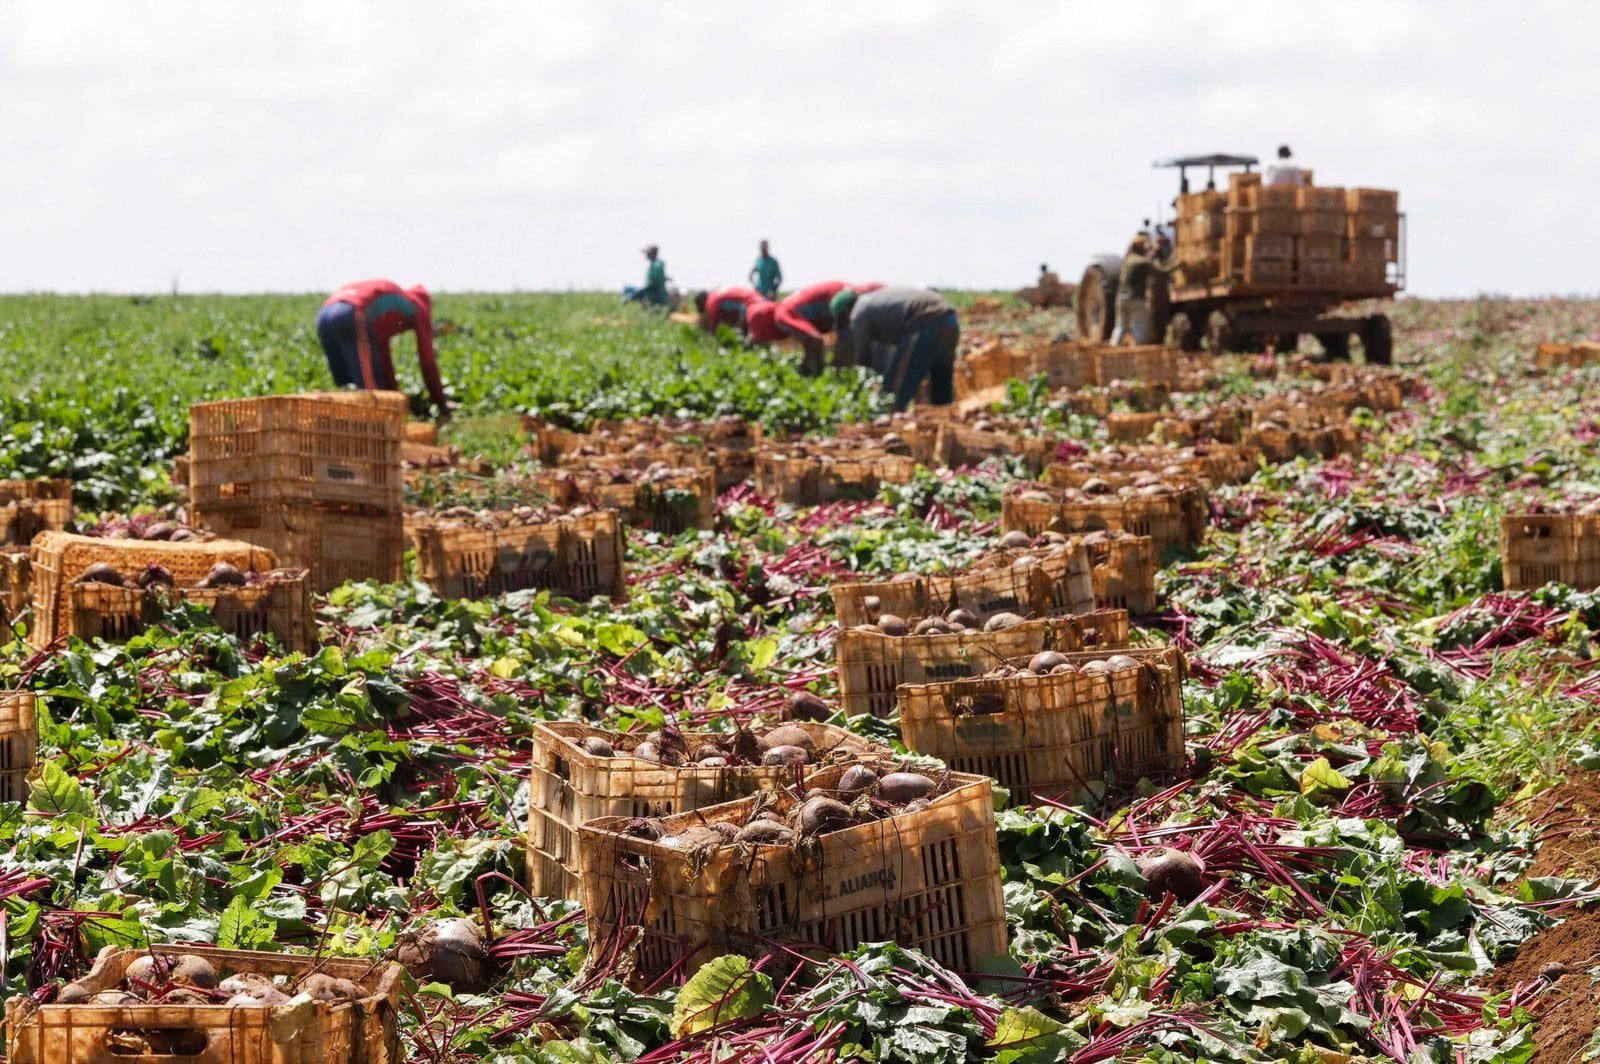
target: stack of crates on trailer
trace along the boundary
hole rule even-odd
[[[21,803],[27,801],[29,789],[28,775],[36,763],[39,737],[37,724],[35,694],[23,691],[0,691],[0,801]]]
[[[42,531],[58,531],[67,528],[73,515],[71,481],[64,479],[0,479],[0,545],[24,548]]]
[[[326,591],[350,580],[400,580],[404,548],[401,448],[405,419],[405,397],[397,393],[311,393],[202,403],[190,408],[190,504],[193,521],[217,534],[267,547],[286,565],[310,569],[316,589]]]
[[[623,938],[635,938],[636,977],[645,984],[668,974],[681,980],[715,957],[737,951],[767,956],[775,943],[818,954],[838,954],[870,942],[892,941],[917,950],[951,971],[976,973],[1007,954],[1007,936],[991,781],[981,776],[940,772],[932,774],[940,789],[924,805],[816,835],[799,844],[739,844],[686,848],[632,834],[627,817],[592,820],[580,829],[584,903],[591,946],[597,953],[624,947]],[[808,774],[803,785],[661,819],[661,827],[668,835],[707,823],[743,826],[761,809],[785,819],[810,795],[855,797],[838,788],[845,768],[833,766]],[[884,759],[867,763],[881,777],[902,767]]]
[[[1173,775],[1182,768],[1185,758],[1181,685],[1187,665],[1181,651],[1170,649],[1067,654],[1069,670],[1036,674],[1026,670],[1028,658],[1011,662],[1025,671],[903,687],[898,692],[902,739],[907,749],[938,759],[955,771],[990,777],[1017,797],[1079,799],[1096,796],[1107,782],[1126,786],[1145,776]]]
[[[1177,203],[1176,236],[1174,254],[1181,267],[1178,282],[1184,285],[1203,284],[1220,278],[1223,266],[1223,242],[1227,234],[1226,195],[1219,190],[1210,189],[1179,195]]]
[[[583,823],[603,817],[648,818],[690,812],[792,783],[796,777],[795,766],[666,764],[630,755],[645,736],[605,731],[579,722],[553,721],[533,724],[527,862],[530,889],[536,897],[581,899],[578,830]],[[888,748],[835,725],[798,721],[790,726],[805,731],[814,745],[811,767],[888,756]],[[682,732],[685,747],[691,754],[704,745],[727,739],[725,734]],[[612,757],[591,752],[584,742],[597,739],[613,749]]]
[[[1547,372],[1559,369],[1577,369],[1590,366],[1600,361],[1600,342],[1581,341],[1561,343],[1553,342],[1539,343],[1536,352],[1535,367],[1539,370]]]
[[[1503,516],[1501,524],[1502,585],[1508,590],[1540,588],[1549,583],[1559,583],[1581,590],[1600,588],[1600,515],[1576,513],[1513,513]]]
[[[1398,191],[1349,187],[1345,192],[1347,282],[1355,288],[1382,287],[1388,283],[1388,264],[1397,261],[1400,230]]]
[[[1269,186],[1261,184],[1260,173],[1232,174],[1228,195],[1223,252],[1223,274],[1225,280],[1248,285],[1279,286],[1293,284],[1295,244],[1299,234],[1298,189],[1291,186]]]
[[[418,577],[442,597],[474,599],[527,590],[545,590],[583,602],[598,595],[618,600],[625,596],[624,556],[625,542],[621,516],[613,510],[540,519],[506,521],[501,527],[481,528],[464,521],[427,514],[408,515],[405,524],[408,540],[416,555]]]
[[[182,944],[129,947],[106,946],[79,984],[96,997],[79,1004],[41,1004],[25,993],[6,1001],[7,1057],[11,1064],[150,1064],[179,1061],[207,1064],[381,1064],[401,1060],[398,1018],[403,971],[398,965],[359,958],[244,951]],[[154,954],[167,958],[170,964],[183,955],[203,958],[221,975],[256,975],[270,983],[279,976],[289,988],[315,974],[350,980],[360,986],[364,996],[354,1001],[298,995],[290,1006],[241,1006],[222,1003],[221,996],[201,1004],[159,1003],[109,1004],[99,996],[123,989],[129,966]]]
[[[1296,283],[1303,286],[1334,288],[1342,286],[1345,280],[1344,251],[1346,220],[1345,210],[1346,190],[1341,187],[1321,187],[1308,185],[1297,188],[1298,230],[1295,255],[1296,267]]]

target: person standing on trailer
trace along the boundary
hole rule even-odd
[[[764,298],[776,301],[782,281],[782,272],[778,260],[770,254],[769,243],[765,238],[759,242],[759,251],[748,278],[754,287]]]
[[[745,286],[730,285],[709,292],[700,292],[695,295],[694,301],[699,317],[699,325],[705,332],[715,332],[719,325],[727,325],[743,331],[746,326],[746,313],[748,307],[763,300],[763,296],[755,290]]]
[[[441,379],[433,346],[430,295],[420,284],[405,290],[390,280],[374,279],[345,284],[323,303],[316,322],[317,332],[336,385],[367,390],[399,390],[391,355],[391,340],[401,332],[415,331],[419,363],[427,390],[440,420],[449,418],[451,410]]]
[[[939,293],[918,288],[881,287],[863,294],[844,288],[830,300],[830,311],[839,325],[839,358],[849,357],[855,364],[870,365],[882,375],[882,389],[893,394],[893,410],[902,412],[911,404],[924,380],[929,381],[931,405],[946,406],[954,402],[953,373],[959,339],[959,322],[956,310]]]
[[[1281,145],[1277,150],[1277,163],[1266,170],[1265,184],[1269,186],[1284,186],[1297,187],[1307,185],[1305,171],[1292,160],[1292,151],[1288,145]]]

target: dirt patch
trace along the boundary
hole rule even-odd
[[[1536,1064],[1567,1064],[1581,1060],[1600,1023],[1600,987],[1593,986],[1588,970],[1600,966],[1600,909],[1569,913],[1563,923],[1537,934],[1524,943],[1514,959],[1498,968],[1484,983],[1496,993],[1523,987],[1523,997],[1540,1017],[1535,1026]],[[1600,773],[1574,772],[1566,782],[1535,795],[1518,814],[1541,829],[1541,839],[1529,877],[1564,876],[1600,881]]]
[[[1600,1023],[1600,988],[1593,985],[1587,969],[1600,965],[1600,909],[1572,914],[1564,923],[1539,933],[1524,943],[1515,958],[1495,971],[1485,982],[1495,992],[1509,991],[1519,986],[1537,993],[1531,1005],[1539,1017],[1535,1025],[1536,1064],[1563,1064],[1580,1061]]]
[[[1525,817],[1540,828],[1541,842],[1529,875],[1535,877],[1562,875],[1600,881],[1600,772],[1573,773],[1566,782],[1538,794],[1528,804]]]

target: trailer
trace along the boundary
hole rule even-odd
[[[1349,314],[1350,304],[1393,298],[1405,285],[1405,221],[1398,209],[1398,194],[1389,190],[1315,186],[1306,170],[1299,185],[1263,185],[1255,156],[1215,154],[1160,160],[1155,167],[1179,170],[1180,182],[1173,221],[1155,227],[1152,237],[1170,237],[1164,260],[1176,264],[1170,273],[1156,273],[1149,293],[1154,339],[1169,337],[1186,350],[1294,351],[1305,334],[1315,335],[1330,358],[1349,358],[1351,336],[1357,337],[1368,363],[1389,364],[1393,353],[1390,321],[1384,313]],[[1085,270],[1077,293],[1079,336],[1108,343],[1115,333],[1122,254],[1094,256]],[[1188,172],[1201,167],[1208,173],[1205,189],[1192,192]],[[1232,170],[1225,193],[1216,184],[1217,170]]]

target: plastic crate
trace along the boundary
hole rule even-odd
[[[73,516],[73,506],[70,500],[43,498],[39,499],[24,499],[0,504],[0,546],[26,546],[42,531],[64,531],[70,524]]]
[[[140,956],[192,954],[208,959],[220,972],[299,977],[318,972],[358,982],[370,995],[354,1002],[314,1002],[287,1023],[284,1009],[206,1005],[39,1005],[26,995],[7,1000],[7,1047],[10,1064],[151,1064],[168,1061],[193,1061],[197,1064],[390,1064],[400,1059],[397,1020],[401,969],[393,964],[354,959],[251,952],[182,944],[123,950],[107,947],[81,982],[94,992],[118,987],[129,964]],[[204,1048],[178,1055],[125,1053],[111,1048],[111,1033],[119,1030],[188,1033]]]
[[[130,580],[151,563],[163,566],[181,587],[196,584],[217,562],[227,562],[242,570],[264,572],[280,568],[274,552],[246,542],[227,540],[176,542],[98,538],[59,532],[45,532],[35,539],[30,552],[30,569],[32,610],[30,640],[40,648],[67,634],[75,634],[75,592],[91,585],[76,585],[72,582],[93,563],[110,564]]]
[[[710,468],[679,468],[646,480],[634,479],[631,471],[616,466],[606,470],[563,467],[560,471],[539,475],[535,481],[550,497],[565,505],[593,504],[619,513],[629,526],[673,536],[691,530],[709,530],[715,526],[717,488],[715,471]]]
[[[876,613],[889,613],[906,619],[942,615],[956,608],[966,609],[983,621],[1002,611],[1034,616],[1090,613],[1094,607],[1088,555],[1079,547],[1044,555],[1033,553],[1038,563],[1019,567],[1013,564],[974,567],[951,573],[922,574],[901,580],[835,583],[830,591],[841,630],[875,622],[874,611],[868,609],[866,599],[876,597],[879,601]]]
[[[673,767],[630,757],[595,757],[577,745],[587,737],[598,736],[620,751],[628,737],[575,722],[553,721],[533,724],[527,864],[530,889],[538,897],[582,899],[578,860],[578,827],[599,817],[657,817],[692,811],[784,785],[796,779],[794,766]],[[793,725],[804,729],[817,744],[819,763],[888,755],[887,748],[837,726],[805,722]],[[708,733],[684,733],[690,750],[713,737]]]
[[[398,513],[401,507],[403,479],[400,454],[405,414],[390,405],[319,393],[197,403],[190,412],[190,498],[195,508],[213,511],[288,503],[334,505]]]
[[[0,622],[9,628],[19,622],[30,602],[31,590],[31,566],[29,553],[25,551],[0,552]]]
[[[1154,434],[1163,417],[1156,412],[1138,412],[1136,413],[1113,413],[1105,418],[1104,423],[1108,436],[1112,441],[1123,442],[1140,442]]]
[[[1285,463],[1301,457],[1313,459],[1327,459],[1345,455],[1360,455],[1361,437],[1358,429],[1347,424],[1322,428],[1288,429],[1279,427],[1247,429],[1243,438],[1247,445],[1257,448],[1268,462]]]
[[[898,691],[902,737],[907,748],[943,761],[954,770],[989,776],[1018,796],[1079,798],[1110,778],[1125,782],[1142,776],[1175,773],[1184,764],[1182,681],[1187,663],[1179,650],[1127,650],[1067,655],[1075,666],[1121,653],[1139,664],[1101,676],[1081,674],[966,679],[943,683],[903,686]]]
[[[1600,342],[1572,342],[1568,343],[1540,343],[1536,349],[1535,364],[1536,368],[1546,371],[1568,368],[1582,368],[1600,361]]]
[[[945,466],[952,469],[977,465],[989,457],[1014,456],[1023,458],[1027,467],[1035,474],[1047,463],[1055,448],[1055,441],[1036,436],[1026,436],[1007,431],[982,430],[957,422],[946,422],[938,426],[931,460],[922,464]]]
[[[839,633],[835,649],[842,711],[849,715],[866,714],[888,718],[895,709],[895,689],[902,684],[935,682],[977,676],[1005,660],[1032,655],[1047,649],[1068,652],[1126,646],[1130,635],[1127,611],[1111,609],[1078,616],[1042,618],[991,633],[976,631],[952,634],[894,637],[868,631],[844,630]]]
[[[1386,190],[1362,188],[1347,188],[1345,192],[1344,206],[1349,213],[1387,213],[1392,214],[1398,212],[1398,192],[1394,190]]]
[[[776,501],[799,505],[818,505],[840,501],[869,501],[875,499],[885,483],[908,483],[915,476],[917,464],[912,457],[862,451],[843,455],[806,455],[792,456],[782,453],[757,453],[754,485],[758,493]]]
[[[36,699],[33,693],[20,691],[0,691],[0,801],[24,803],[29,795],[28,775],[36,763],[39,738],[36,715]]]
[[[429,422],[407,421],[402,426],[402,442],[428,446],[438,445],[438,425]]]
[[[1194,547],[1203,542],[1208,523],[1209,511],[1204,491],[1195,484],[1185,484],[1162,495],[1124,497],[1112,495],[1080,503],[1057,497],[1047,500],[1027,498],[1017,492],[1005,496],[1002,503],[1002,530],[1020,530],[1034,537],[1048,530],[1073,535],[1097,532],[1121,532],[1150,537],[1159,557]]]
[[[83,640],[126,641],[160,620],[167,602],[197,604],[210,612],[220,629],[248,644],[271,634],[289,651],[308,651],[314,639],[311,580],[308,569],[278,570],[261,583],[246,587],[147,589],[90,584],[72,585],[68,633]]]
[[[406,534],[416,554],[419,577],[442,597],[474,599],[531,589],[547,590],[581,601],[599,595],[619,600],[625,596],[625,538],[620,515],[609,510],[506,528],[487,530],[458,526],[425,517],[407,519]]]
[[[585,907],[595,950],[614,935],[636,933],[636,971],[646,981],[668,974],[684,979],[713,957],[741,950],[764,956],[774,941],[821,953],[836,954],[868,942],[896,941],[959,973],[977,973],[988,962],[1007,955],[1007,936],[990,780],[952,772],[945,778],[946,790],[921,810],[821,835],[798,847],[729,845],[704,853],[689,853],[625,834],[626,821],[616,817],[588,822],[580,830]],[[742,824],[763,798],[748,798],[666,819],[668,829],[709,820]],[[807,775],[805,793],[827,793],[845,770],[835,766]],[[797,792],[779,791],[774,806],[781,816],[799,803]],[[894,771],[895,762],[874,762],[880,772]]]
[[[1108,386],[1119,381],[1136,382],[1171,387],[1176,385],[1180,370],[1181,359],[1177,348],[1155,345],[1139,346],[1117,346],[1100,348],[1095,353],[1094,365],[1095,383],[1101,386]]]
[[[69,479],[53,478],[36,478],[32,479],[0,479],[0,504],[23,501],[58,500],[70,502],[72,497],[72,483]]]
[[[401,513],[353,513],[313,506],[268,505],[255,507],[195,512],[194,519],[211,532],[263,547],[274,553],[285,567],[310,569],[313,589],[324,592],[353,581],[395,582],[402,579],[405,536]]]
[[[1593,588],[1600,574],[1594,558],[1595,546],[1600,543],[1600,529],[1593,518],[1577,514],[1505,514],[1501,521],[1502,586],[1508,590],[1540,588],[1549,583],[1561,583],[1583,591]]]

